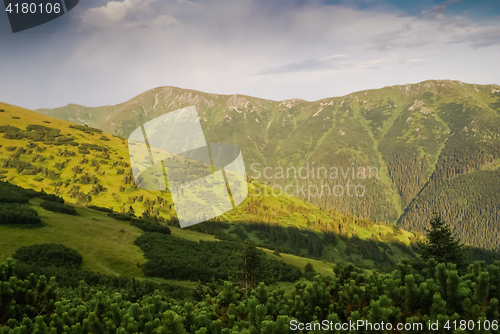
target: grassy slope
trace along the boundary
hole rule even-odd
[[[34,228],[29,228],[5,226],[0,226],[0,235],[3,235],[0,250],[0,262],[4,261],[11,256],[21,246],[43,243],[61,243],[78,251],[83,257],[83,269],[114,275],[126,275],[134,277],[142,277],[141,267],[146,261],[140,248],[132,244],[134,240],[143,232],[136,227],[130,226],[129,222],[121,221],[108,217],[106,213],[75,205],[79,216],[73,216],[47,211],[39,206],[41,200],[35,199],[30,201],[30,206],[36,210],[44,223],[44,227]],[[263,249],[270,256],[303,269],[307,263],[311,262],[318,273],[331,274],[332,263],[299,257],[289,254],[274,255],[271,250]],[[172,235],[178,237],[193,241],[217,241],[213,236],[189,230],[172,227]]]
[[[44,227],[36,229],[23,229],[0,226],[0,233],[3,237],[0,246],[0,261],[8,258],[21,245],[48,242],[62,243],[79,251],[84,258],[84,268],[108,274],[120,274],[138,277],[142,276],[140,267],[145,261],[141,251],[132,243],[142,232],[126,223],[109,218],[106,214],[86,208],[86,204],[111,207],[115,210],[128,209],[131,204],[139,216],[145,209],[144,202],[128,203],[129,197],[145,196],[143,198],[153,200],[162,195],[168,203],[172,203],[169,197],[163,193],[138,189],[123,183],[123,175],[117,175],[116,167],[112,166],[113,162],[128,161],[128,150],[125,140],[106,134],[89,134],[70,128],[71,123],[52,118],[10,105],[0,103],[0,124],[13,126],[23,129],[32,123],[58,129],[64,134],[74,137],[76,142],[101,145],[109,149],[110,156],[107,164],[101,164],[100,169],[105,175],[97,175],[99,183],[109,189],[105,192],[93,197],[91,203],[77,203],[76,199],[70,196],[71,187],[77,185],[86,193],[92,190],[93,185],[86,185],[75,182],[73,168],[78,165],[91,174],[96,175],[94,168],[89,164],[94,159],[99,159],[100,152],[93,151],[85,156],[89,163],[80,163],[84,155],[78,154],[78,147],[48,145],[38,142],[39,146],[45,148],[45,152],[21,155],[20,160],[55,170],[54,164],[69,161],[65,167],[57,172],[61,174],[57,179],[44,178],[40,180],[41,175],[28,175],[20,174],[14,169],[6,169],[5,179],[20,186],[52,193],[55,189],[54,182],[68,182],[69,186],[60,186],[61,195],[66,201],[75,205],[80,216],[75,217],[52,213],[40,208],[36,200],[30,203],[40,214],[45,223]],[[285,195],[277,197],[271,196],[268,187],[256,183],[251,187],[251,195],[240,206],[224,215],[228,222],[249,221],[263,221],[288,226],[293,225],[305,228],[307,219],[314,221],[320,220],[324,222],[342,220],[345,216],[335,211],[325,211],[310,203]],[[353,224],[348,224],[349,235],[357,235],[362,239],[371,239],[375,233],[380,240],[395,239],[408,243],[413,234],[405,231],[396,232],[391,226],[372,224],[366,229]],[[303,268],[310,261],[319,273],[329,273],[332,264],[282,253],[281,260]],[[7,159],[14,153],[6,149],[10,146],[25,147],[30,142],[26,139],[6,139],[0,134],[0,159]],[[214,236],[178,228],[172,228],[172,235],[191,240],[214,240]],[[342,240],[335,248],[328,248],[327,253],[336,263],[350,260],[343,252],[346,246]],[[157,204],[153,207],[163,216],[168,218],[174,212]],[[59,152],[65,150],[76,152],[76,157],[57,156]],[[32,157],[38,153],[47,159],[42,162],[32,162]],[[397,259],[403,254],[395,247],[391,246]],[[258,210],[250,214],[248,208],[256,206]],[[100,139],[102,135],[109,138],[109,142]],[[119,190],[122,185],[126,187],[124,193]],[[300,209],[301,213],[291,211]],[[255,196],[260,190],[261,196]]]
[[[139,247],[133,245],[134,240],[143,232],[128,223],[110,218],[105,213],[93,210],[80,206],[76,206],[78,216],[73,216],[47,211],[39,206],[40,200],[36,199],[30,201],[30,206],[36,210],[44,223],[44,227],[34,228],[29,228],[5,226],[0,226],[1,243],[0,254],[0,263],[13,255],[15,250],[22,246],[27,245],[45,243],[60,243],[78,251],[83,257],[83,269],[100,272],[105,274],[124,275],[136,277],[142,275],[140,267],[145,261],[143,254]]]
[[[125,140],[102,133],[111,141],[102,141],[100,133],[92,135],[68,128],[72,124],[17,107],[0,103],[0,109],[4,110],[0,115],[0,124],[14,126],[22,129],[31,124],[37,124],[61,130],[61,134],[71,134],[79,144],[85,143],[101,145],[109,148],[111,153],[107,164],[100,164],[100,170],[106,172],[104,176],[97,175],[90,163],[94,159],[102,160],[98,157],[101,152],[93,151],[84,157],[90,162],[82,164],[81,160],[84,156],[78,153],[78,148],[70,146],[47,146],[40,144],[47,149],[40,154],[47,158],[45,161],[32,164],[53,169],[54,164],[64,162],[67,158],[57,156],[59,150],[68,150],[76,153],[62,170],[57,171],[61,176],[53,180],[46,178],[40,181],[35,181],[33,175],[25,175],[19,174],[13,169],[6,169],[6,180],[21,186],[38,190],[43,189],[51,194],[55,189],[54,182],[62,182],[69,180],[72,185],[62,188],[62,197],[70,203],[77,203],[76,199],[69,197],[70,186],[77,183],[83,192],[87,193],[92,190],[93,185],[89,184],[85,185],[73,181],[75,174],[71,169],[76,166],[84,167],[85,171],[98,177],[99,183],[108,188],[106,192],[92,196],[92,200],[89,204],[112,208],[117,211],[124,209],[128,210],[130,204],[135,210],[136,214],[141,215],[145,208],[142,202],[128,203],[129,197],[137,197],[141,196],[153,200],[158,196],[163,197],[169,204],[173,203],[169,195],[164,192],[143,190],[123,183],[124,175],[117,175],[117,169],[122,167],[113,167],[111,163],[124,161],[130,163],[128,153],[128,147]],[[272,214],[274,222],[286,224],[304,225],[303,218],[287,214],[286,210],[281,210],[282,206],[286,207],[290,204],[293,206],[305,208],[310,212],[311,219],[317,216],[327,216],[319,213],[319,209],[315,206],[295,198],[284,195],[277,198],[270,196],[260,196],[269,209],[279,206],[280,215]],[[245,213],[247,202],[258,197],[249,196],[249,198],[236,209],[224,215],[229,220],[247,220],[263,218],[258,216]],[[6,159],[13,153],[6,150],[8,146],[25,146],[30,142],[26,139],[17,140],[13,139],[4,139],[0,137],[0,159]],[[175,213],[173,210],[156,205],[162,216],[167,217]],[[30,162],[32,156],[21,156],[21,160]],[[120,193],[120,186],[125,186],[125,191]],[[54,159],[48,159],[52,154]],[[18,117],[21,119],[15,119],[11,117]]]

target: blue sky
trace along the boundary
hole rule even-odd
[[[0,101],[28,108],[57,107],[72,103],[93,106],[121,103],[148,89],[167,85],[223,94],[242,94],[277,100],[300,98],[311,101],[327,97],[344,95],[355,91],[433,79],[450,79],[481,84],[500,83],[499,57],[500,51],[500,0],[398,1],[394,0],[316,1],[212,0],[202,1],[180,0],[120,0],[114,1],[84,0],[68,14],[47,24],[16,34],[11,33],[5,12],[0,14]]]

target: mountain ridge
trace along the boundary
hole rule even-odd
[[[108,107],[80,108],[77,113],[73,107],[37,111],[48,115],[83,123],[123,137],[145,122],[168,112],[194,104],[198,109],[207,140],[211,142],[231,142],[241,147],[248,172],[252,164],[258,164],[260,169],[292,166],[298,168],[314,162],[318,166],[369,166],[378,168],[378,178],[355,181],[367,189],[367,195],[362,198],[319,196],[309,199],[312,203],[369,218],[374,221],[398,221],[405,227],[421,230],[423,221],[427,220],[434,209],[441,211],[446,219],[460,226],[476,219],[477,214],[456,198],[451,200],[458,213],[453,213],[440,201],[433,199],[439,192],[460,193],[446,188],[451,185],[459,186],[458,178],[473,179],[486,177],[483,168],[498,170],[500,130],[500,86],[471,84],[449,80],[429,80],[418,83],[392,86],[356,92],[344,96],[327,98],[311,102],[298,99],[275,101],[256,98],[245,95],[220,95],[169,87],[159,87],[145,92],[121,104]],[[490,225],[494,227],[494,237],[499,235],[500,218],[491,213],[484,224],[476,221],[475,226]],[[494,183],[477,182],[472,187],[483,187],[473,193],[493,193],[500,191]],[[269,185],[284,186],[295,180],[265,179],[258,180]],[[329,186],[344,185],[346,180],[328,180]],[[493,202],[477,210],[482,213],[497,202]],[[488,247],[500,247],[499,242],[491,241]],[[313,180],[313,184],[320,186],[320,180]]]

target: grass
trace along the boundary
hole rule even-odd
[[[33,228],[25,228],[6,226],[0,226],[0,234],[2,238],[0,249],[0,262],[4,261],[9,258],[20,246],[45,243],[59,243],[78,251],[83,257],[82,269],[99,272],[104,274],[123,275],[134,277],[142,277],[141,267],[145,262],[142,251],[132,243],[143,232],[132,226],[127,222],[119,221],[109,217],[104,213],[76,205],[78,216],[71,216],[47,211],[39,206],[40,200],[35,199],[30,202],[30,206],[36,210],[44,223],[43,227]]]
[[[195,241],[199,242],[200,240],[205,241],[217,241],[217,240],[214,236],[207,234],[189,230],[175,227],[169,227],[171,230],[171,235],[181,238],[186,239],[191,241]]]
[[[133,242],[142,232],[125,221],[121,221],[108,217],[106,213],[75,205],[78,216],[73,216],[47,211],[39,206],[41,200],[35,199],[30,201],[30,206],[36,210],[44,223],[41,227],[28,228],[5,226],[0,226],[0,235],[4,236],[0,248],[0,262],[6,261],[20,246],[44,243],[59,243],[76,250],[82,255],[83,259],[82,269],[113,275],[125,275],[138,278],[147,279],[142,275],[141,268],[145,261],[143,253]],[[303,271],[306,264],[310,262],[318,273],[331,275],[333,264],[322,261],[304,258],[288,254],[274,255],[272,250],[261,249],[272,257],[298,267]],[[217,241],[213,236],[180,228],[171,227],[172,235],[178,237],[193,241]],[[151,280],[189,287],[195,287],[197,282],[151,278]]]
[[[333,269],[334,264],[323,261],[305,258],[297,256],[291,254],[281,253],[280,256],[274,255],[273,251],[263,248],[259,248],[275,259],[280,260],[286,263],[291,264],[301,269],[302,272],[304,272],[304,269],[307,263],[311,263],[315,271],[320,274],[327,275],[332,275]]]

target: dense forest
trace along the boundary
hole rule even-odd
[[[401,227],[409,229],[422,230],[422,223],[430,217],[435,209],[440,207],[444,218],[451,222],[455,222],[453,227],[462,240],[469,243],[474,243],[474,239],[481,238],[483,247],[493,249],[500,249],[500,241],[498,237],[500,230],[500,225],[493,223],[499,219],[497,209],[500,204],[496,195],[500,185],[499,170],[484,170],[472,172],[468,170],[478,164],[488,165],[493,163],[492,157],[499,155],[500,149],[496,147],[492,147],[476,144],[465,150],[446,150],[441,158],[443,168],[439,168],[434,174],[418,199],[414,201],[401,221]]]
[[[143,250],[148,261],[143,269],[144,275],[165,278],[172,278],[205,282],[220,280],[244,280],[254,282],[262,281],[268,284],[278,281],[287,281],[294,282],[301,277],[300,270],[293,266],[279,261],[268,259],[261,250],[256,249],[254,245],[233,243],[225,241],[219,242],[196,242],[157,233],[145,233],[134,242]]]

